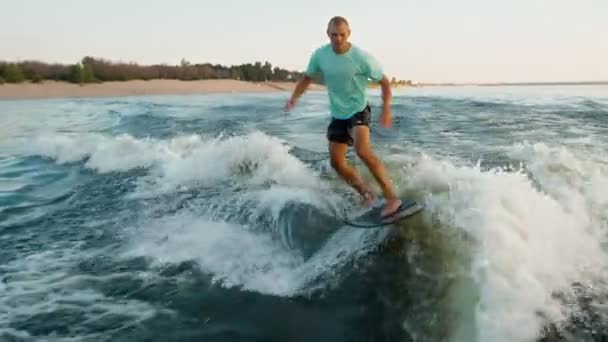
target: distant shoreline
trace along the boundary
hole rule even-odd
[[[478,84],[484,86],[533,86],[544,85],[548,86],[571,85],[608,85],[608,81],[593,81],[589,82],[524,82],[502,83],[490,83]]]
[[[426,86],[549,86],[572,85],[608,85],[608,81],[582,81],[578,82],[574,81],[567,81],[563,82],[508,82],[486,83],[419,83],[418,85],[423,87]]]
[[[0,85],[0,99],[14,99],[60,98],[106,97],[123,96],[162,95],[197,94],[222,93],[251,93],[291,91],[295,88],[295,82],[255,82],[226,79],[200,80],[186,81],[157,79],[146,81],[141,80],[121,81],[115,81],[99,83],[76,84],[62,81],[46,81],[39,83],[26,82],[17,84],[7,83]],[[311,84],[309,90],[324,90],[323,86],[316,84]]]

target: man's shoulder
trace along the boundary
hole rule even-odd
[[[327,53],[330,48],[331,50],[331,44],[324,44],[314,49],[313,54],[314,55],[319,55]]]
[[[354,54],[358,57],[365,59],[369,58],[372,56],[370,52],[364,49],[357,45],[353,44],[351,47]]]

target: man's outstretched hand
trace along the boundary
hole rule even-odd
[[[290,112],[295,106],[296,105],[296,101],[290,98],[290,100],[289,98],[285,104],[284,109],[286,112]]]

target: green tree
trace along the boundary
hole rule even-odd
[[[261,77],[260,81],[267,81],[271,80],[273,75],[272,66],[267,60],[262,67]]]
[[[81,83],[82,68],[81,68],[80,64],[75,64],[70,66],[69,77],[69,81],[73,83]]]
[[[243,76],[243,80],[248,81],[253,81],[255,76],[254,73],[254,69],[253,65],[249,64],[240,65],[241,73]]]
[[[96,81],[95,78],[92,64],[91,63],[87,63],[82,66],[80,74],[80,83],[92,83]]]
[[[83,58],[81,62],[84,66],[84,64],[89,64],[93,65],[95,63],[95,59],[93,57],[87,56]]]
[[[11,63],[5,68],[4,72],[3,77],[6,81],[6,82],[13,83],[21,83],[25,81],[25,78],[21,69],[18,64]]]
[[[232,66],[230,69],[230,78],[233,79],[240,80],[244,78],[243,75],[241,68]]]

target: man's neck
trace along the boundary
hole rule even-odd
[[[337,50],[332,45],[332,50],[337,54],[343,54],[347,52],[351,49],[352,45],[350,42],[348,42],[346,47],[343,51]]]

